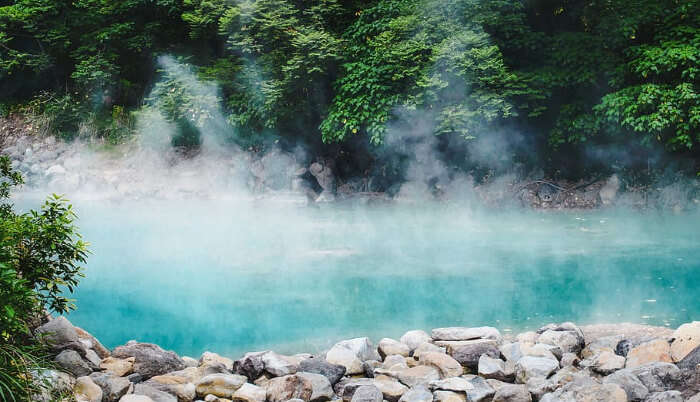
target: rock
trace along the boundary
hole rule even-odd
[[[554,392],[543,395],[539,402],[627,402],[627,396],[625,392],[619,385],[611,383],[603,384],[598,383],[589,377],[583,381],[576,381],[568,383]]]
[[[374,380],[374,384],[381,392],[385,401],[392,402],[397,402],[405,392],[407,392],[409,388],[405,386],[391,377],[384,376],[380,376]]]
[[[76,379],[76,383],[73,389],[73,393],[75,398],[77,402],[102,402],[103,393],[102,389],[98,385],[93,382],[91,378],[87,376],[83,376]]]
[[[40,389],[39,393],[32,395],[32,401],[41,402],[52,402],[56,399],[50,393],[59,393],[67,395],[71,393],[76,383],[76,379],[71,374],[56,370],[41,370],[37,372],[32,372],[33,379]]]
[[[499,380],[504,381],[512,380],[512,376],[506,373],[505,362],[500,359],[493,358],[486,355],[482,355],[479,360],[478,367],[478,374],[483,377],[488,379],[490,378]]]
[[[253,381],[260,377],[264,370],[264,364],[262,358],[262,356],[268,352],[252,352],[244,354],[244,357],[234,362],[233,371],[238,374],[246,376],[249,380]]]
[[[408,345],[402,343],[398,341],[388,338],[382,338],[378,344],[378,350],[380,357],[381,355],[382,360],[386,358],[386,356],[393,355],[398,355],[408,357],[411,351]]]
[[[404,384],[411,388],[421,385],[426,386],[429,382],[440,379],[440,373],[435,367],[422,365],[402,370],[398,374],[398,379]]]
[[[91,368],[95,370],[98,369],[100,364],[101,364],[101,360],[97,353],[91,349],[87,349],[85,352],[85,356],[84,358],[85,360]]]
[[[412,352],[422,344],[431,342],[432,338],[425,331],[421,330],[412,330],[407,332],[401,336],[400,341],[403,344],[408,345],[410,352]]]
[[[293,374],[281,377],[277,377],[269,380],[265,386],[266,390],[267,402],[283,402],[297,398],[305,401],[309,401],[313,392],[313,388],[311,383],[298,375]]]
[[[351,402],[382,402],[383,396],[380,390],[376,386],[370,385],[365,385],[359,387],[354,393]]]
[[[467,402],[467,397],[465,393],[460,393],[449,391],[434,391],[434,402]]]
[[[102,402],[114,402],[119,400],[123,396],[129,392],[132,386],[131,382],[125,378],[116,376],[110,373],[92,373],[90,376],[94,383],[98,385],[102,389],[103,393]]]
[[[210,374],[205,376],[195,383],[195,387],[196,395],[200,397],[210,394],[223,398],[231,398],[232,396],[247,380],[245,376],[234,374],[217,373],[215,374]]]
[[[316,179],[319,185],[323,190],[324,192],[335,193],[336,188],[335,183],[335,177],[332,170],[330,164],[323,164],[318,162],[314,162],[309,166],[309,171]]]
[[[268,352],[262,355],[262,359],[265,369],[265,371],[274,376],[278,377],[296,373],[298,367],[292,359],[287,356],[280,355],[274,352]]]
[[[132,372],[135,360],[135,357],[130,357],[125,359],[121,359],[115,358],[110,356],[102,360],[102,361],[99,365],[100,368],[117,376],[120,377],[126,376]]]
[[[584,348],[584,339],[582,333],[578,330],[547,330],[540,334],[536,343],[540,343],[557,346],[564,352],[568,352],[578,354]]]
[[[405,357],[398,355],[390,355],[385,357],[383,362],[381,368],[389,370],[400,370],[408,368],[407,362]]]
[[[510,361],[517,362],[523,355],[520,346],[520,342],[514,342],[510,343],[505,343],[499,346],[498,348],[500,352],[504,357],[505,359]]]
[[[432,343],[425,342],[417,347],[413,352],[413,357],[419,360],[421,355],[425,353],[431,352],[440,353],[446,353],[446,348],[438,346]]]
[[[607,375],[625,367],[625,357],[617,355],[611,350],[602,350],[589,359],[584,360],[580,365],[584,367],[589,367],[594,371],[603,375]]]
[[[126,376],[126,378],[131,382],[135,384],[137,383],[141,383],[144,380],[142,375],[138,373],[133,373]]]
[[[493,358],[497,358],[500,356],[500,352],[496,345],[492,341],[486,340],[477,340],[455,346],[448,346],[447,353],[460,363],[462,365],[474,371],[478,370],[478,362],[480,357],[485,354],[486,355]]]
[[[432,390],[439,390],[459,392],[467,392],[475,389],[474,385],[466,379],[462,377],[452,377],[441,380],[436,380],[429,382],[428,386]]]
[[[472,385],[473,389],[466,391],[469,401],[474,402],[486,402],[491,401],[496,392],[494,388],[490,386],[488,382],[480,377],[476,376],[468,381]]]
[[[265,402],[266,398],[266,391],[264,388],[248,383],[244,383],[240,388],[236,390],[232,396],[232,401],[249,402]]]
[[[564,353],[561,358],[560,361],[560,365],[563,367],[576,367],[580,364],[580,360],[576,354],[572,353]]]
[[[643,343],[631,349],[627,355],[626,366],[628,368],[632,368],[649,363],[656,362],[671,362],[673,361],[670,354],[670,346],[665,340],[661,339],[655,340]]]
[[[698,393],[696,394],[685,401],[686,402],[700,402],[700,393]]]
[[[120,398],[119,402],[157,402],[150,398],[150,397],[143,395],[127,394],[129,395],[125,395],[121,398]]]
[[[547,379],[536,377],[532,378],[525,384],[531,396],[535,400],[539,400],[544,394],[555,391],[559,385]]]
[[[662,392],[652,393],[646,400],[646,402],[683,402],[684,400],[680,391],[666,391]]]
[[[84,351],[84,348],[80,342],[76,329],[64,316],[59,316],[52,319],[48,322],[38,327],[35,331],[35,335],[45,344],[55,351],[60,351],[69,348]]]
[[[515,369],[516,381],[522,384],[527,383],[529,379],[537,377],[547,378],[552,373],[559,369],[558,361],[547,358],[530,356],[524,356],[516,364]]]
[[[185,363],[173,352],[164,350],[157,345],[148,343],[140,343],[131,341],[125,345],[115,348],[112,354],[113,357],[123,359],[134,357],[133,371],[142,375],[144,379],[174,371],[185,369]]]
[[[500,340],[501,338],[500,332],[496,328],[490,327],[476,327],[472,328],[462,327],[448,327],[444,328],[436,328],[431,331],[431,337],[433,340],[454,341],[480,339],[489,339]]]
[[[410,389],[400,398],[399,402],[433,402],[433,395],[426,387],[422,386],[418,386]]]
[[[536,332],[532,331],[529,331],[518,334],[516,337],[516,339],[519,343],[524,344],[534,344],[536,343],[539,336],[540,335]]]
[[[203,353],[198,362],[198,365],[202,366],[203,365],[208,365],[221,364],[229,371],[233,371],[233,360],[229,358],[223,357],[215,353],[209,352],[208,351]],[[184,363],[184,357],[183,360]]]
[[[438,369],[442,378],[456,377],[463,374],[463,369],[458,361],[446,354],[433,352],[422,353],[420,357],[420,364],[426,365],[434,367]]]
[[[77,377],[86,376],[91,374],[93,370],[91,368],[81,357],[75,350],[67,349],[59,353],[55,358],[56,363],[64,370]]]
[[[645,399],[649,393],[649,391],[639,379],[629,370],[621,370],[607,376],[603,380],[603,384],[618,384],[626,393],[627,399],[630,401],[641,401]]]
[[[150,386],[145,384],[138,384],[134,386],[134,395],[142,396],[146,396],[150,398],[155,402],[178,402],[177,397],[168,393],[161,391]]]
[[[109,356],[110,356],[110,351],[101,344],[96,338],[86,331],[79,327],[73,327],[76,332],[78,336],[78,340],[85,346],[85,348],[94,350],[101,360]]]
[[[324,375],[329,381],[334,386],[345,374],[346,370],[345,366],[330,363],[322,358],[318,357],[301,361],[299,367],[300,371]]]
[[[681,371],[673,363],[654,362],[630,369],[648,389],[651,392],[659,392],[671,389],[681,378]]]
[[[530,393],[525,385],[519,385],[509,384],[503,386],[496,391],[493,398],[492,402],[531,402],[532,400]]]
[[[694,369],[698,365],[700,365],[700,346],[698,346],[689,353],[678,363],[678,367],[682,369],[689,369],[687,370]]]
[[[63,166],[59,165],[53,165],[46,170],[46,175],[48,176],[52,176],[63,175],[66,173],[66,169]]]
[[[354,393],[360,386],[369,385],[375,385],[375,380],[366,378],[345,378],[335,385],[335,393],[340,396],[341,396],[343,400],[348,402],[351,400]]]
[[[558,357],[555,355],[554,351],[560,351],[560,349],[556,346],[539,343],[534,345],[522,344],[520,346],[522,354],[525,356],[543,357],[558,361]]]
[[[673,336],[674,340],[670,347],[670,351],[673,361],[679,362],[684,358],[692,351],[700,345],[700,321],[692,321],[694,322],[684,324],[674,331]]]
[[[186,367],[196,367],[199,365],[199,361],[191,357],[187,356],[183,356],[182,359]]]
[[[334,396],[333,388],[327,377],[323,375],[314,373],[298,372],[297,375],[312,384],[312,394],[310,398],[310,402],[322,402],[331,400]]]
[[[330,363],[340,365],[346,367],[346,374],[360,374],[364,372],[362,362],[368,360],[380,360],[379,354],[373,347],[369,339],[365,337],[342,341],[335,344],[328,352],[325,359]]]
[[[189,402],[195,399],[196,395],[195,385],[188,380],[188,378],[171,374],[167,374],[165,375],[155,376],[148,380],[144,384],[160,391],[165,392],[176,397],[181,402]]]

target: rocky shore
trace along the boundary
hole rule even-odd
[[[675,330],[633,324],[577,326],[572,323],[553,324],[515,336],[502,334],[494,327],[455,327],[408,331],[398,339],[381,338],[375,346],[369,338],[342,340],[325,352],[317,355],[302,353],[289,356],[270,351],[251,352],[237,359],[206,351],[197,359],[179,356],[156,345],[131,341],[110,351],[91,335],[59,316],[38,327],[34,332],[53,351],[58,369],[36,374],[47,381],[68,400],[99,402],[189,402],[193,401],[302,402],[489,402],[563,401],[580,402],[597,401],[700,402],[700,321],[684,324]],[[36,396],[36,401],[50,401],[50,394]]]

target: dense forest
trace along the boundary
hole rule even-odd
[[[169,55],[191,66],[202,80],[215,82],[219,89],[216,101],[225,109],[230,139],[248,147],[263,147],[272,141],[289,147],[300,144],[337,159],[351,171],[364,171],[386,148],[391,132],[420,128],[421,134],[437,136],[438,146],[458,168],[471,169],[484,162],[470,144],[507,143],[508,148],[489,148],[500,158],[571,176],[590,174],[590,169],[609,169],[612,162],[645,167],[652,159],[662,165],[668,156],[684,161],[683,168],[696,173],[700,138],[700,101],[697,78],[700,54],[700,6],[696,0],[487,0],[179,0],[125,1],[91,0],[18,0],[0,2],[0,111],[4,114],[19,112],[47,117],[54,131],[69,139],[79,135],[81,121],[92,123],[91,135],[113,143],[128,141],[133,130],[133,113],[149,104],[149,94],[159,93],[169,98],[164,114],[182,130],[177,145],[197,147],[197,128],[205,118],[192,110],[191,94],[177,90],[178,83],[158,70],[158,56]]]

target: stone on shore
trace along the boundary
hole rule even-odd
[[[351,402],[382,402],[383,396],[380,390],[376,386],[372,385],[365,385],[357,388],[352,397]]]
[[[56,351],[60,351],[69,348],[76,348],[83,349],[83,345],[80,343],[77,331],[73,325],[63,316],[59,316],[52,319],[46,323],[38,327],[35,331],[35,333],[39,339],[53,350]]]
[[[472,385],[472,389],[468,389],[466,392],[471,402],[487,402],[491,401],[496,391],[486,380],[477,376],[475,376],[468,381]]]
[[[133,372],[135,357],[131,357],[123,359],[119,359],[111,356],[102,360],[99,366],[102,370],[113,373],[115,375],[121,377],[125,376]]]
[[[488,339],[501,340],[501,334],[496,328],[484,326],[486,327],[475,327],[471,328],[465,327],[449,327],[432,329],[431,338],[436,341],[458,341],[478,339]]]
[[[384,359],[390,355],[399,355],[403,356],[408,357],[411,351],[408,345],[405,344],[390,338],[384,338],[379,341],[378,346],[378,351],[381,358]]]
[[[483,377],[487,379],[495,379],[503,381],[507,381],[513,378],[512,377],[511,373],[506,373],[506,365],[504,361],[497,358],[493,358],[485,354],[480,356],[478,364],[478,374]]]
[[[88,376],[83,376],[76,379],[76,383],[73,389],[73,394],[77,402],[102,402],[103,393],[102,389]]]
[[[386,376],[380,376],[375,378],[373,383],[381,392],[385,401],[392,402],[397,402],[405,392],[407,392],[409,388],[402,384],[398,381],[393,378]]]
[[[119,402],[159,402],[154,400],[147,396],[143,395],[128,394],[120,398]]]
[[[424,386],[417,386],[413,387],[403,394],[399,401],[400,402],[433,402],[433,394]]]
[[[324,402],[333,399],[334,395],[332,386],[328,378],[321,374],[302,372],[296,372],[297,375],[311,384],[312,388],[312,394],[310,398],[310,402]]]
[[[176,397],[180,402],[191,401],[196,397],[196,389],[194,384],[190,382],[188,378],[174,374],[167,374],[165,375],[155,376],[144,382],[144,384],[160,391],[165,392]]]
[[[262,355],[262,359],[264,366],[264,370],[273,376],[278,377],[296,373],[298,365],[293,358],[270,351]]]
[[[134,362],[133,371],[142,375],[144,379],[174,371],[185,369],[185,363],[173,352],[164,350],[157,345],[149,343],[139,343],[134,341],[130,341],[125,345],[115,348],[112,354],[113,357],[123,359],[134,357]]]
[[[265,384],[266,394],[266,398],[268,402],[284,402],[293,399],[301,399],[308,402],[313,394],[313,387],[311,382],[295,374],[272,378]]]
[[[228,371],[233,371],[233,365],[234,361],[229,358],[223,357],[215,353],[209,351],[203,353],[199,360],[197,362],[199,366],[220,364],[224,366]],[[183,360],[184,363],[184,357]]]
[[[58,354],[55,358],[56,363],[64,370],[77,377],[86,376],[90,375],[93,371],[89,364],[82,359],[79,353],[71,349],[65,349]]]
[[[325,359],[330,363],[340,365],[346,367],[346,374],[350,375],[364,373],[363,362],[369,360],[381,360],[379,354],[374,348],[368,337],[364,337],[341,341],[335,344],[328,352]]]
[[[161,391],[146,384],[140,383],[134,386],[134,395],[142,396],[146,396],[155,402],[178,402],[178,400],[175,396],[163,391]]]
[[[102,389],[103,393],[102,402],[115,402],[117,401],[131,390],[132,386],[130,381],[123,377],[118,377],[110,373],[92,373],[90,377],[94,383],[98,385]]]
[[[435,367],[440,373],[441,378],[457,377],[463,374],[463,369],[461,365],[458,361],[446,354],[433,352],[429,352],[421,354],[419,362],[424,365]]]
[[[417,347],[413,352],[413,358],[420,360],[420,356],[425,353],[433,352],[438,353],[446,353],[446,348],[438,346],[432,343],[424,342]]]
[[[695,348],[689,353],[678,363],[678,367],[682,369],[688,370],[695,369],[696,365],[700,365],[700,345]]]
[[[649,341],[632,348],[627,355],[626,366],[628,368],[634,368],[648,363],[657,362],[674,362],[670,354],[670,346],[668,342],[662,339],[657,339],[655,340]]]
[[[428,385],[431,390],[439,390],[459,392],[467,392],[475,389],[474,385],[468,380],[462,377],[454,377],[441,380],[437,380],[431,381]]]
[[[495,392],[492,402],[531,402],[532,400],[530,393],[525,385],[508,384],[501,387]]]
[[[399,341],[409,347],[410,352],[412,352],[422,344],[431,342],[432,340],[429,334],[422,330],[411,330],[402,335]]]
[[[540,343],[552,345],[559,347],[563,353],[569,352],[578,354],[582,350],[585,345],[585,340],[582,332],[574,323],[562,323],[564,324],[546,326],[537,331],[540,333],[536,343]]]
[[[254,381],[261,376],[265,368],[262,356],[268,352],[252,352],[246,353],[241,359],[234,361],[233,371],[238,374],[246,376],[250,381]]]
[[[263,388],[249,383],[245,383],[234,392],[231,399],[234,401],[247,402],[265,402],[266,398],[266,390]]]
[[[490,340],[474,340],[447,347],[447,353],[462,365],[473,371],[477,371],[479,358],[484,354],[493,358],[497,358],[500,356],[500,352],[494,341]]]
[[[647,399],[646,402],[683,402],[684,400],[680,391],[666,391],[662,392],[652,393]]]
[[[674,331],[673,336],[673,341],[670,348],[671,357],[672,357],[674,361],[678,362],[682,360],[692,351],[700,345],[700,321],[692,321],[694,322],[683,324]]]
[[[440,390],[433,393],[434,397],[434,402],[467,402],[467,397],[465,393],[461,393],[450,391],[444,391]]]
[[[558,361],[543,357],[524,356],[515,364],[515,374],[517,382],[523,384],[527,383],[532,378],[540,377],[545,378],[559,369]]]
[[[603,379],[603,384],[618,384],[626,393],[628,401],[641,401],[645,399],[650,392],[647,388],[631,370],[620,370],[609,375]]]
[[[344,366],[330,363],[321,357],[313,357],[315,358],[306,359],[300,362],[299,370],[304,372],[320,374],[326,377],[333,386],[345,375],[346,369]]]
[[[196,396],[202,397],[211,394],[223,398],[231,398],[234,393],[245,383],[247,379],[245,376],[234,374],[217,373],[205,376],[195,383]]]
[[[426,387],[429,382],[440,379],[440,372],[435,368],[431,366],[420,365],[410,368],[398,372],[398,378],[400,382],[411,388],[421,385]]]

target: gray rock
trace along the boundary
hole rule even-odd
[[[59,353],[55,358],[56,363],[64,370],[73,375],[79,377],[90,375],[93,370],[81,357],[75,350],[67,349]]]
[[[633,368],[631,370],[648,389],[651,392],[660,392],[670,390],[681,378],[681,372],[673,363],[655,362]]]
[[[299,368],[300,371],[324,375],[333,386],[345,375],[346,370],[345,366],[328,363],[325,359],[318,357],[309,359],[301,361]]]
[[[436,328],[431,331],[431,336],[433,340],[454,341],[481,339],[488,339],[501,340],[501,333],[495,328],[491,327],[475,327],[471,328],[463,327],[448,327],[444,328]]]
[[[422,344],[427,342],[431,342],[432,338],[425,331],[419,330],[412,330],[407,332],[400,337],[400,342],[407,345],[412,352]]]
[[[506,360],[517,362],[523,355],[519,342],[513,342],[509,343],[505,343],[497,347]]]
[[[596,351],[594,356],[584,360],[579,364],[583,367],[589,367],[596,372],[605,375],[621,369],[625,367],[625,357],[617,355],[610,350],[601,350]]]
[[[554,330],[550,329],[542,332],[538,338],[537,342],[556,346],[560,348],[564,353],[568,352],[578,354],[584,348],[584,338],[582,332],[577,328],[574,330],[562,330],[558,329]]]
[[[94,383],[98,385],[103,391],[103,402],[115,402],[130,391],[132,386],[131,382],[125,378],[115,376],[110,373],[101,373],[92,373],[90,376]]]
[[[531,396],[526,386],[522,385],[509,384],[503,386],[496,391],[493,398],[492,402],[531,402],[532,400]]]
[[[122,346],[115,348],[112,354],[114,358],[123,358],[133,357],[135,358],[133,371],[142,375],[144,379],[174,371],[185,369],[185,363],[173,352],[164,350],[157,345],[148,343],[140,343],[132,341]]]
[[[466,391],[470,401],[473,402],[486,402],[490,401],[495,394],[495,389],[490,386],[487,381],[480,377],[476,376],[469,381],[474,388]]]
[[[262,355],[262,360],[266,371],[273,376],[283,376],[296,373],[298,366],[291,359],[286,356],[281,355],[271,351]]]
[[[404,393],[410,389],[393,378],[386,376],[380,376],[374,380],[374,385],[382,392],[384,400],[391,402],[397,402]]]
[[[283,402],[297,398],[305,401],[309,401],[313,393],[313,388],[311,382],[295,374],[270,379],[265,385],[267,400],[269,402]]]
[[[440,379],[440,373],[436,368],[429,366],[421,366],[423,365],[401,370],[398,374],[398,379],[404,384],[412,388],[420,385],[425,386],[430,382]]]
[[[330,349],[326,355],[326,360],[330,363],[345,366],[347,374],[360,374],[364,372],[362,363],[367,360],[381,360],[380,356],[368,338],[364,337],[341,341],[337,343]]]
[[[461,393],[450,391],[444,391],[440,390],[434,392],[434,402],[467,402],[467,397],[465,393]]]
[[[438,353],[446,353],[446,348],[438,346],[432,343],[426,342],[421,344],[414,350],[412,354],[414,358],[419,360],[421,355],[425,353],[429,353],[433,352]]]
[[[428,385],[431,390],[440,390],[458,392],[467,392],[475,389],[474,385],[468,380],[462,377],[452,377],[447,379],[431,381]]]
[[[479,340],[454,346],[450,346],[446,349],[449,354],[462,365],[473,371],[477,371],[479,359],[483,354],[493,358],[497,358],[500,356],[500,352],[496,345],[492,342],[487,340]]]
[[[557,361],[542,357],[524,356],[516,364],[515,369],[516,381],[522,384],[527,383],[532,378],[539,377],[546,378],[560,368]]]
[[[319,162],[314,162],[309,166],[309,171],[316,179],[319,185],[323,190],[324,192],[335,193],[336,187],[335,181],[335,177],[332,169],[329,163],[323,164]]]
[[[602,380],[605,385],[610,383],[619,385],[626,393],[628,401],[642,401],[650,394],[648,389],[631,370],[620,370],[609,375]]]
[[[418,386],[408,390],[407,392],[403,394],[399,401],[400,402],[433,402],[433,396],[431,392],[424,386]]]
[[[251,381],[253,381],[261,376],[265,367],[262,356],[268,352],[265,351],[261,352],[253,352],[247,353],[240,359],[235,361],[233,367],[233,372],[246,376]],[[303,371],[311,371],[305,369]]]
[[[236,390],[232,396],[232,400],[240,402],[265,402],[266,398],[266,391],[264,388],[248,383],[244,383],[240,388]]]
[[[612,383],[601,384],[589,377],[581,377],[575,381],[570,382],[553,392],[543,395],[539,402],[575,402],[586,401],[627,402],[627,396],[625,392],[619,385]]]
[[[407,357],[411,351],[408,345],[405,344],[390,338],[384,338],[379,341],[378,346],[378,352],[382,359],[386,359],[386,356],[393,355],[398,355]]]
[[[168,393],[161,391],[150,386],[145,384],[136,384],[134,387],[134,394],[136,395],[147,396],[155,402],[178,402],[177,397]]]
[[[352,397],[351,402],[382,402],[383,398],[383,394],[381,392],[376,386],[372,385],[365,385],[357,388]]]
[[[561,360],[560,358],[560,363],[561,367],[578,367],[580,360],[576,354],[572,353],[563,353]]]
[[[420,364],[426,365],[434,367],[439,371],[442,378],[456,377],[463,374],[463,369],[459,362],[447,354],[432,352],[422,353],[420,357]]]
[[[35,330],[35,334],[39,339],[53,350],[56,351],[60,351],[69,348],[79,351],[83,351],[85,349],[79,341],[78,333],[72,324],[63,316],[52,318],[48,323],[42,325]]]
[[[505,363],[502,359],[493,358],[487,355],[482,355],[479,360],[478,367],[478,374],[483,377],[488,379],[489,378],[495,379],[508,382],[506,381],[512,380],[512,375],[508,375],[511,373],[506,373]]]
[[[354,393],[360,386],[369,385],[374,385],[376,380],[364,378],[346,378],[338,382],[334,387],[335,393],[340,396],[341,396],[343,400],[348,402],[351,400]]]
[[[151,398],[147,396],[143,395],[127,394],[120,398],[119,402],[158,402],[160,401],[155,401]]]
[[[679,368],[684,369],[693,369],[700,364],[700,346],[697,346],[690,352],[677,364]]]
[[[646,402],[683,402],[683,398],[681,392],[673,390],[675,391],[667,391],[654,393],[650,395],[646,400]]]
[[[204,376],[194,384],[197,396],[202,397],[211,394],[223,398],[231,398],[234,393],[244,384],[246,383],[247,377],[236,374],[217,373]]]
[[[315,373],[297,372],[298,376],[310,382],[312,387],[312,394],[310,398],[310,402],[324,402],[333,399],[334,395],[332,386],[327,377],[323,375]]]

